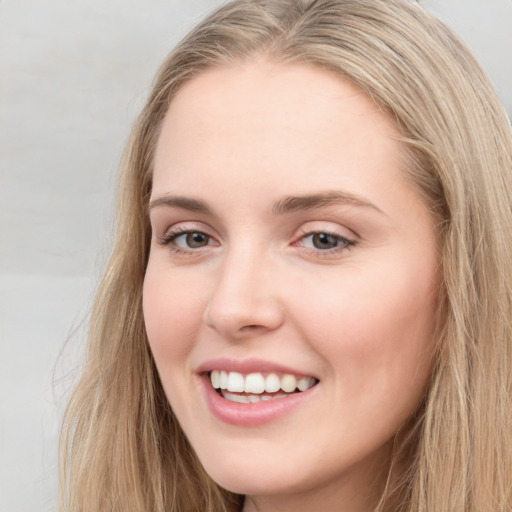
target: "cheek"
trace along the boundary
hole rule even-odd
[[[367,269],[359,275],[355,269],[350,269],[345,277],[329,283],[306,283],[307,288],[300,294],[295,294],[297,318],[301,318],[304,336],[315,344],[315,348],[323,357],[329,371],[333,372],[341,390],[350,390],[347,394],[362,396],[367,392],[371,396],[384,395],[408,387],[413,394],[421,393],[428,379],[434,344],[436,305],[436,282],[434,276],[419,276],[414,270],[397,273],[385,272],[381,268],[372,273]]]
[[[146,331],[151,349],[158,367],[164,359],[166,364],[183,360],[188,353],[200,327],[203,307],[199,290],[189,281],[180,280],[178,275],[169,275],[169,271],[161,271],[149,264],[145,278],[143,292],[143,308]]]
[[[190,399],[188,392],[192,383],[192,374],[190,356],[201,325],[203,307],[201,301],[201,291],[197,282],[182,278],[179,272],[172,272],[172,276],[167,268],[160,269],[150,262],[145,278],[143,292],[143,308],[146,331],[150,347],[162,385],[168,400],[177,416],[184,418],[193,417],[195,401]]]

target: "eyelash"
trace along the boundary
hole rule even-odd
[[[178,238],[183,235],[194,234],[194,233],[201,234],[205,235],[208,239],[214,238],[207,234],[202,231],[188,228],[182,228],[178,227],[171,231],[166,232],[166,233],[160,240],[160,245],[164,246],[168,246],[173,253],[180,255],[189,255],[196,252],[196,250],[191,248],[187,249],[179,246],[173,242]]]
[[[318,257],[327,257],[339,254],[352,249],[356,245],[356,241],[347,238],[337,233],[324,230],[318,230],[316,231],[308,231],[303,233],[296,242],[293,242],[292,246],[300,246],[300,243],[309,237],[313,237],[316,235],[326,235],[335,239],[339,243],[334,247],[327,249],[310,248],[302,246],[305,251],[310,255]],[[172,252],[179,255],[190,255],[198,251],[192,248],[183,248],[174,243],[176,239],[183,235],[196,234],[201,234],[211,240],[213,237],[202,231],[188,228],[178,228],[167,232],[159,241],[160,245],[169,247]]]
[[[311,255],[318,257],[326,257],[339,255],[339,254],[352,249],[356,245],[356,241],[347,238],[337,233],[324,230],[318,230],[316,231],[312,231],[304,232],[293,245],[295,246],[302,242],[309,237],[313,237],[316,235],[326,235],[333,238],[337,241],[338,245],[329,249],[325,249],[302,247]]]

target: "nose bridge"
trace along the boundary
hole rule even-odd
[[[276,284],[272,279],[272,261],[265,252],[252,244],[247,244],[243,246],[234,247],[226,253],[218,271],[218,279],[209,301],[205,314],[205,322],[211,327],[226,336],[235,337],[252,332],[276,329],[282,321],[282,313],[277,294]]]

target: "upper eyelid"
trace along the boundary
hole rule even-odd
[[[299,239],[303,239],[312,236],[319,234],[325,234],[337,238],[350,241],[352,240],[352,237],[349,237],[343,234],[332,231],[326,230],[317,230],[313,231],[310,231],[300,236]]]
[[[171,232],[203,232],[208,235],[213,237],[214,230],[204,223],[199,221],[184,221],[180,222],[176,222],[163,230],[164,236]]]
[[[329,221],[309,221],[300,226],[296,232],[297,237],[318,233],[326,233],[350,240],[360,239],[360,236],[355,231],[337,222]]]

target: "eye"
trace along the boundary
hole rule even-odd
[[[203,248],[217,244],[211,236],[201,231],[197,231],[180,228],[176,228],[168,231],[160,241],[160,245],[168,246],[174,253],[189,253],[194,252]]]
[[[200,248],[209,245],[210,237],[204,233],[200,232],[190,232],[188,233],[184,233],[175,237],[172,241],[177,245],[181,247],[187,248],[194,249]]]
[[[320,255],[325,256],[336,255],[351,248],[356,242],[348,239],[342,235],[325,231],[319,231],[317,232],[310,232],[302,236],[294,245],[298,245],[314,255]]]
[[[334,248],[342,244],[343,243],[341,237],[327,233],[313,233],[303,238],[303,244],[308,247],[315,248],[321,250],[326,250]]]

